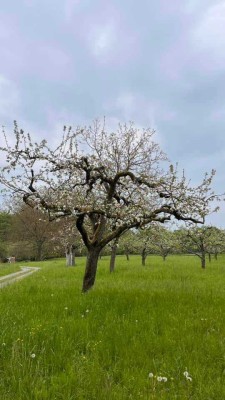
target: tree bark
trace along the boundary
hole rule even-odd
[[[201,259],[201,265],[202,269],[205,269],[206,267],[206,260],[205,253],[203,253]]]
[[[218,253],[216,251],[214,255],[215,260],[219,259],[218,258]]]
[[[211,253],[208,253],[208,259],[210,263],[211,261]]]
[[[129,261],[129,252],[127,251],[125,251],[125,253],[127,261]]]
[[[69,246],[67,246],[66,249],[66,265],[67,267],[71,266],[75,266],[75,246],[73,245]]]
[[[145,247],[142,251],[142,266],[145,266],[145,261],[147,256],[146,252],[146,248]]]
[[[82,292],[84,293],[90,290],[93,286],[95,282],[98,260],[101,249],[101,248],[93,246],[89,248],[86,262],[85,275],[84,273]]]
[[[37,242],[36,252],[36,256],[35,261],[42,261],[43,259],[43,243],[40,241]]]

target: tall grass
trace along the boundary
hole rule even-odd
[[[11,263],[13,264],[7,263],[0,263],[0,277],[7,275],[11,273],[17,272],[20,271],[19,265],[16,263]]]
[[[0,291],[0,400],[6,400],[109,400],[144,399],[171,400],[175,399],[216,400],[225,399],[225,257],[221,257],[207,266],[205,271],[201,270],[199,259],[192,257],[170,256],[164,263],[160,257],[148,257],[146,267],[142,267],[140,257],[132,256],[129,262],[119,255],[114,273],[110,275],[108,271],[109,258],[105,257],[100,261],[95,289],[84,295],[80,293],[85,260],[78,259],[76,268],[66,268],[63,260],[55,260],[41,263],[30,263],[30,265],[41,266],[42,270],[19,282]],[[166,382],[156,380],[161,376],[167,378]],[[183,375],[188,370],[189,380]],[[155,375],[151,379],[149,373]]]

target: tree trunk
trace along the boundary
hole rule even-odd
[[[84,293],[90,290],[94,284],[96,275],[97,269],[98,260],[101,249],[102,248],[95,247],[91,247],[93,248],[89,248],[86,262],[85,275],[84,273],[82,292]]]
[[[117,247],[117,241],[115,241],[112,246],[111,249],[110,265],[110,273],[114,272],[115,266],[116,253]]]
[[[37,244],[37,248],[35,261],[42,261],[43,259],[43,250],[42,252],[43,248],[43,244],[42,242],[38,242]]]
[[[73,245],[69,246],[67,246],[66,249],[66,265],[67,267],[71,266],[75,266],[75,246]]]
[[[125,253],[127,261],[129,261],[129,253],[127,252]]]
[[[145,261],[147,256],[146,252],[146,248],[145,247],[142,251],[142,266],[145,266]]]
[[[216,251],[214,255],[215,260],[219,259],[218,258],[218,253]]]
[[[201,265],[202,269],[205,269],[206,265],[206,260],[205,253],[203,253],[201,257]]]
[[[211,261],[211,253],[208,253],[208,259],[210,263]]]
[[[164,254],[163,254],[163,259],[164,263],[166,259],[166,255]]]

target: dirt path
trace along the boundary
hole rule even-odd
[[[21,271],[20,271],[6,275],[0,278],[0,289],[26,277],[32,274],[40,269],[41,268],[35,267],[21,267]]]

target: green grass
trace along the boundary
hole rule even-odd
[[[16,272],[20,271],[19,265],[16,263],[11,263],[13,264],[7,263],[0,263],[0,277]]]
[[[100,261],[95,289],[84,295],[80,294],[85,260],[77,259],[77,268],[66,268],[64,260],[54,260],[46,262],[27,264],[43,267],[40,271],[27,278],[0,291],[0,400],[126,400],[130,399],[185,400],[225,400],[225,256],[221,256],[218,260],[208,264],[205,271],[201,270],[199,260],[194,257],[177,256],[169,257],[164,263],[160,257],[148,257],[145,268],[140,265],[140,257],[133,256],[128,262],[120,255],[117,259],[116,272],[110,275],[108,271],[109,258],[105,257]],[[156,378],[148,378],[150,371],[156,376],[163,376],[168,378],[167,382],[158,382]],[[191,376],[193,382],[186,380],[183,374],[186,369]]]

